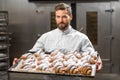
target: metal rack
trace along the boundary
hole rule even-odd
[[[0,11],[0,80],[8,80],[8,75],[9,61],[9,46],[10,46],[9,42],[9,38],[8,25],[8,11]]]

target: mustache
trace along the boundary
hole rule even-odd
[[[60,22],[59,24],[66,24],[64,22]]]

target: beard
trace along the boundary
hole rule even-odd
[[[59,29],[63,31],[67,29],[69,25],[70,24],[66,23],[60,22],[62,23],[58,23],[57,26]]]

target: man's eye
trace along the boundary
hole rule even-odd
[[[67,16],[63,16],[63,18],[67,18]]]
[[[56,18],[60,18],[60,16],[56,16]]]

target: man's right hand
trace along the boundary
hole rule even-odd
[[[14,66],[18,61],[18,58],[14,58],[13,63]]]

